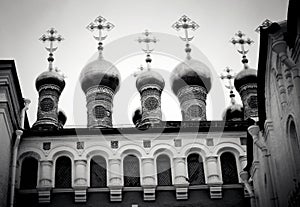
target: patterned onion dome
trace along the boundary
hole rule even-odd
[[[191,59],[187,59],[183,62],[182,62],[176,66],[171,75],[171,76],[170,80],[172,85],[172,89],[175,94],[177,94],[178,90],[183,87],[187,85],[198,85],[203,87],[206,88],[207,92],[209,92],[211,88],[211,73],[208,67],[203,63],[197,60]]]
[[[46,71],[42,73],[37,77],[35,85],[36,85],[36,89],[39,90],[39,88],[43,85],[47,84],[51,84],[59,86],[61,90],[63,90],[65,86],[64,76],[57,72],[53,70],[49,71]]]
[[[98,57],[97,60],[91,62],[86,65],[81,72],[80,77],[81,86],[83,91],[86,92],[90,87],[97,86],[101,85],[106,86],[113,90],[115,92],[119,91],[120,74],[117,68],[110,62],[105,60],[101,57]]]
[[[245,84],[250,83],[257,83],[257,70],[249,68],[245,69],[244,69],[237,74],[234,80],[234,85],[237,90],[239,90],[239,88]]]
[[[244,115],[243,106],[239,104],[235,104],[228,106],[226,110],[224,111],[223,116],[223,120],[230,121],[240,121],[244,120]]]
[[[139,74],[136,80],[136,87],[138,90],[139,91],[145,86],[149,85],[153,86],[154,85],[158,86],[161,90],[164,88],[165,84],[165,82],[162,76],[158,73],[152,70],[146,70]]]

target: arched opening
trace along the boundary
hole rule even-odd
[[[59,157],[56,161],[55,172],[55,188],[71,188],[72,182],[72,167],[70,158],[69,158],[65,156],[61,156],[63,157]]]
[[[205,177],[204,173],[203,160],[201,156],[199,154],[193,153],[194,154],[190,154],[187,159],[188,165],[188,171],[189,181],[190,185],[196,185],[205,184]]]
[[[159,155],[157,158],[157,177],[158,185],[161,186],[168,186],[172,185],[172,178],[171,169],[170,158],[166,155]]]
[[[289,125],[289,133],[288,138],[290,139],[291,147],[291,151],[293,158],[294,162],[293,166],[297,167],[296,168],[296,172],[297,174],[300,173],[300,147],[297,133],[296,129],[295,122],[292,120]]]
[[[139,161],[137,157],[133,155],[127,155],[124,159],[123,163],[124,181],[124,186],[127,187],[139,187],[140,185],[140,172]]]
[[[223,184],[234,184],[239,183],[237,169],[235,156],[231,153],[230,152],[226,152],[221,155],[221,166],[222,174]]]
[[[27,157],[22,161],[21,174],[21,179],[20,188],[23,189],[35,189],[37,186],[37,182],[38,164],[38,160],[32,157]]]
[[[101,156],[95,156],[91,159],[90,164],[90,187],[106,187],[107,185],[107,175],[106,160]]]

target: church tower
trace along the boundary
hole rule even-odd
[[[103,49],[103,45],[102,41],[107,37],[102,35],[102,31],[105,30],[109,31],[113,29],[114,25],[106,21],[107,20],[100,16],[96,18],[94,22],[90,23],[87,27],[90,31],[94,31],[95,29],[99,31],[99,36],[94,38],[99,41],[98,46],[98,50],[99,54],[96,60],[89,63],[85,66],[81,72],[80,77],[81,87],[84,92],[86,96],[87,116],[87,127],[106,128],[112,128],[112,115],[113,101],[114,95],[119,91],[120,74],[117,68],[110,62],[104,59],[102,53]]]
[[[258,116],[257,99],[257,70],[248,67],[248,60],[246,57],[248,50],[245,50],[245,45],[250,45],[254,42],[249,38],[245,39],[244,36],[246,35],[239,31],[235,35],[237,36],[236,40],[234,37],[231,41],[234,45],[236,44],[240,44],[241,48],[242,49],[237,51],[241,54],[242,54],[242,62],[244,66],[243,70],[239,72],[236,76],[234,81],[234,85],[236,89],[239,93],[241,97],[243,103],[244,111],[244,120],[246,120],[250,118],[257,118]]]
[[[60,42],[64,39],[60,35],[56,35],[57,31],[53,28],[47,31],[48,35],[44,35],[39,39],[44,42],[49,41],[50,43],[50,47],[45,49],[49,52],[48,63],[49,61],[49,69],[38,76],[35,83],[37,90],[39,94],[38,108],[37,117],[37,121],[33,124],[32,128],[39,130],[56,130],[63,127],[59,120],[58,105],[60,96],[65,86],[64,76],[60,73],[58,69],[53,69],[53,63],[54,59],[53,54],[57,49],[57,47],[53,47],[53,42]]]
[[[177,30],[184,29],[185,33],[185,38],[180,38],[186,42],[186,46],[185,51],[187,54],[185,61],[176,66],[171,75],[171,79],[172,89],[174,93],[179,99],[182,115],[182,121],[201,121],[206,120],[206,101],[207,95],[211,88],[211,74],[209,68],[203,63],[199,61],[192,58],[190,54],[191,52],[190,41],[194,38],[188,36],[188,29],[196,30],[200,26],[193,21],[191,21],[187,16],[183,15],[172,27]]]
[[[147,48],[142,50],[146,53],[146,61],[147,67],[145,70],[142,66],[140,69],[142,70],[139,73],[135,74],[137,76],[136,83],[136,87],[139,92],[141,97],[142,115],[140,122],[137,127],[148,127],[155,124],[160,122],[162,117],[161,106],[161,94],[165,86],[165,82],[162,76],[158,73],[151,69],[151,64],[152,60],[150,54],[154,50],[149,48],[149,43],[157,43],[156,37],[150,38],[150,32],[146,30],[143,34],[145,35],[145,38],[139,38],[138,41],[140,43],[145,43]]]

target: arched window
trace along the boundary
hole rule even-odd
[[[102,156],[96,156],[92,158],[90,162],[90,186],[93,187],[106,187],[107,183],[106,178],[107,178],[106,161]]]
[[[168,186],[172,185],[172,178],[171,169],[170,160],[168,156],[166,155],[159,155],[157,158],[157,175],[158,185],[161,186]]]
[[[140,174],[139,161],[137,157],[133,155],[127,155],[124,159],[123,163],[124,181],[124,186],[127,187],[139,187],[140,185]]]
[[[187,159],[188,165],[188,171],[189,181],[190,185],[196,185],[205,184],[205,178],[204,173],[203,162],[202,158],[199,154],[193,153],[195,154],[190,154]]]
[[[292,120],[289,125],[289,134],[288,138],[290,139],[291,147],[291,151],[293,158],[294,162],[293,166],[297,167],[296,168],[296,173],[299,173],[300,169],[300,147],[298,138],[296,129],[295,122]]]
[[[235,156],[231,153],[230,152],[226,152],[221,155],[221,168],[222,172],[223,184],[234,184],[239,182],[238,179],[237,169]]]
[[[63,157],[59,157],[56,161],[55,172],[55,187],[58,188],[71,188],[72,172],[71,162],[70,158],[69,158],[65,156],[61,156]]]
[[[21,170],[21,179],[20,188],[23,189],[35,189],[37,186],[37,178],[38,166],[38,162],[35,158],[31,157],[27,157],[23,160]]]

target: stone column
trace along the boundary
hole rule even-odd
[[[109,181],[108,186],[110,190],[110,201],[122,201],[122,180],[121,175],[122,177],[121,168],[121,159],[117,158],[118,159],[109,159]]]
[[[175,173],[174,185],[176,188],[176,196],[177,200],[183,200],[188,199],[188,188],[189,184],[187,181],[186,162],[185,157],[176,157],[172,160],[174,161],[174,165]]]
[[[155,200],[155,190],[156,186],[155,179],[156,175],[154,171],[154,158],[150,157],[152,158],[142,158],[142,169],[143,167],[142,173],[143,171],[142,180],[142,185],[144,193],[144,200],[151,201],[151,200]]]
[[[50,203],[50,201],[51,193],[50,193],[53,186],[52,175],[53,166],[53,162],[50,160],[40,160],[40,177],[38,187],[38,193],[39,203]]]

